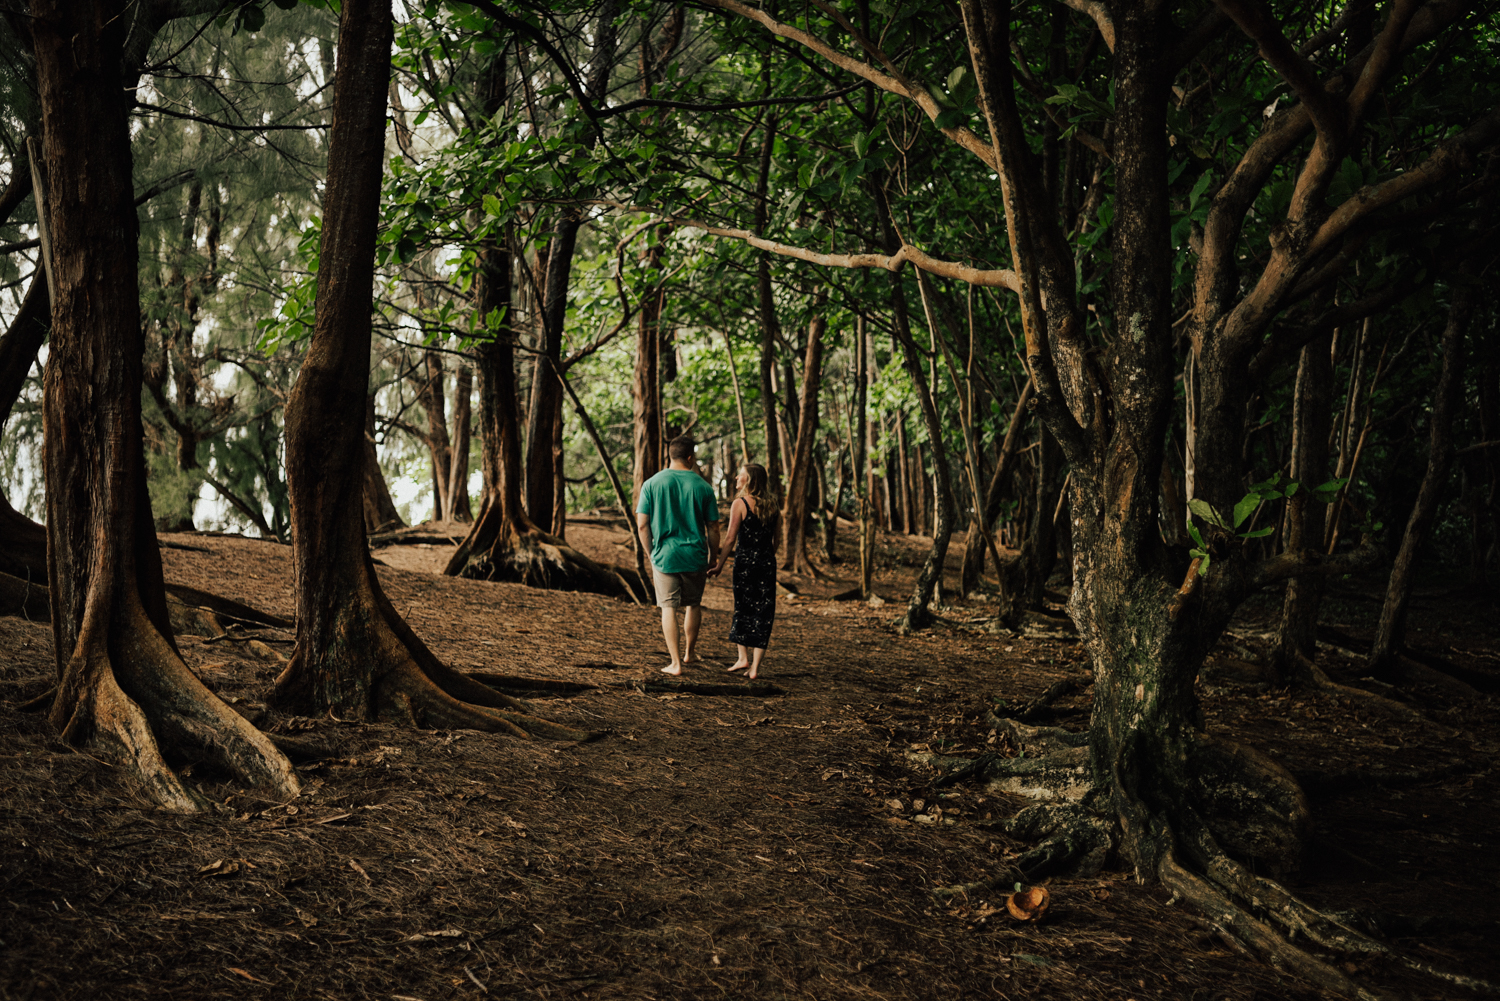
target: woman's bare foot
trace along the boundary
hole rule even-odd
[[[681,665],[669,665],[659,670],[661,673],[673,676],[679,676],[683,673]]]
[[[748,661],[739,661],[725,669],[730,672],[734,672],[746,669],[749,665]]]
[[[758,671],[757,666],[751,665],[746,675],[749,680],[755,680],[758,676]]]

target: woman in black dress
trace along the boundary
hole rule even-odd
[[[729,640],[737,645],[739,658],[729,671],[748,669],[747,678],[756,678],[769,642],[775,611],[776,559],[779,507],[770,491],[767,471],[760,464],[746,464],[735,479],[738,494],[732,504],[728,528],[715,566],[710,572],[715,575],[722,571],[732,546],[738,541],[733,579],[734,610]]]

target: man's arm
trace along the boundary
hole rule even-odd
[[[644,550],[648,566],[652,566],[650,557],[651,551],[650,515],[639,511],[636,515],[637,532]]]
[[[708,541],[709,563],[710,571],[719,563],[720,539],[720,533],[718,521],[707,523],[706,532]]]

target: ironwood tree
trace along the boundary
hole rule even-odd
[[[163,806],[184,812],[201,808],[201,797],[172,771],[167,756],[186,753],[209,760],[278,795],[294,795],[300,785],[290,765],[269,740],[208,690],[184,664],[172,635],[146,483],[141,415],[143,341],[139,305],[137,223],[128,126],[132,19],[124,16],[133,5],[102,0],[66,3],[36,0],[31,10],[42,128],[43,228],[53,281],[49,354],[44,387],[44,467],[47,490],[48,575],[58,681],[47,713],[67,741],[96,748],[120,762],[125,772]],[[155,7],[143,11],[146,21],[164,13]]]

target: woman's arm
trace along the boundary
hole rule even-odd
[[[744,500],[738,497],[732,504],[728,526],[723,539],[719,555],[710,571],[710,575],[717,576],[726,565],[729,554],[732,550],[740,526],[744,516]]]

